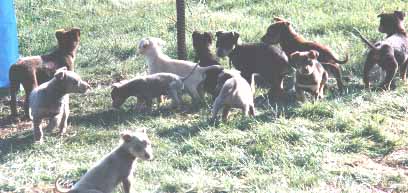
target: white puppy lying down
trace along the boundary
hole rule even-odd
[[[131,180],[130,182],[129,177],[133,172],[133,163],[136,158],[144,160],[151,160],[153,157],[151,143],[146,133],[146,128],[136,130],[136,132],[125,132],[121,134],[123,142],[110,153],[103,158],[95,166],[88,170],[86,174],[70,189],[61,188],[59,184],[60,180],[58,178],[55,183],[55,188],[58,192],[69,193],[111,193],[121,181],[123,185],[123,191],[126,193],[130,193]]]
[[[186,77],[188,78],[184,81],[185,87],[193,99],[194,103],[200,101],[203,95],[203,87],[202,83],[206,77],[206,71],[212,69],[221,69],[223,68],[217,65],[205,67],[200,67],[195,63],[188,61],[173,59],[168,56],[162,52],[162,47],[164,46],[165,42],[159,38],[148,37],[150,38],[145,38],[140,41],[138,49],[140,54],[144,55],[149,69],[149,74],[164,72],[173,73],[182,77]]]

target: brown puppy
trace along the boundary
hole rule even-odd
[[[305,98],[304,91],[310,92],[313,96],[315,100],[323,98],[323,92],[325,84],[328,79],[328,74],[320,63],[317,59],[319,55],[318,51],[312,50],[305,52],[295,52],[291,54],[290,59],[291,64],[296,67],[296,94],[297,100],[304,102]]]
[[[320,53],[318,60],[323,64],[325,68],[332,72],[337,82],[339,89],[343,91],[344,87],[341,77],[341,70],[339,64],[345,64],[348,60],[348,54],[345,59],[346,60],[341,61],[336,58],[328,47],[319,43],[305,40],[302,36],[296,33],[289,22],[281,18],[273,18],[276,22],[268,27],[267,32],[261,39],[264,43],[271,44],[275,44],[279,43],[282,48],[287,55],[290,55],[296,51],[304,51],[315,50]]]
[[[369,74],[372,67],[377,64],[386,72],[386,76],[382,84],[381,83],[381,88],[388,90],[390,89],[390,85],[399,67],[400,70],[400,75],[402,80],[406,81],[407,66],[408,60],[408,39],[407,35],[403,26],[403,21],[405,16],[404,12],[396,11],[393,13],[384,13],[377,16],[381,18],[380,21],[379,32],[387,34],[387,37],[382,41],[375,43],[374,45],[361,35],[361,33],[357,30],[359,36],[371,49],[368,54],[364,67],[364,76],[363,80],[366,88],[370,88]]]
[[[193,46],[195,53],[195,62],[199,61],[199,65],[203,67],[205,67],[215,65],[221,65],[216,59],[216,58],[210,49],[213,41],[213,37],[211,33],[209,32],[205,32],[201,33],[197,31],[194,31],[192,35],[192,40]],[[206,72],[206,77],[204,81],[204,90],[209,93],[215,98],[217,94],[216,92],[215,94],[215,89],[217,82],[217,78],[219,74],[223,70],[219,69],[211,69]]]
[[[132,79],[131,80],[113,84],[111,94],[112,101],[112,105],[114,108],[118,108],[125,102],[128,97],[132,96],[136,96],[139,100],[141,99],[146,102],[147,110],[151,110],[152,102],[153,98],[158,98],[162,95],[170,95],[173,100],[172,107],[179,107],[181,103],[181,100],[178,94],[183,88],[183,78],[175,74],[169,73],[157,73],[154,74]]]
[[[29,118],[29,113],[28,109],[29,103],[29,98],[31,91],[39,85],[51,79],[58,68],[65,67],[71,71],[74,69],[74,63],[75,57],[80,40],[80,28],[73,28],[68,30],[60,29],[62,30],[57,30],[55,34],[58,42],[58,48],[54,51],[47,55],[26,57],[20,58],[17,63],[12,65],[9,70],[10,88],[11,101],[10,104],[12,117],[17,117],[16,101],[16,97],[20,84],[23,85],[25,93],[25,100],[24,109],[26,118]]]
[[[252,74],[257,73],[271,85],[271,88],[268,94],[274,97],[280,97],[284,95],[283,84],[284,77],[289,73],[289,65],[287,55],[278,48],[272,45],[267,45],[263,43],[245,43],[247,44],[240,43],[239,36],[240,36],[238,32],[230,31],[218,31],[216,34],[217,40],[216,42],[217,56],[222,57],[228,56],[232,65],[241,72],[242,77],[248,81],[251,85],[251,78]]]

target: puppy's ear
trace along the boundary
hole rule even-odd
[[[400,19],[401,20],[403,20],[405,17],[405,13],[401,11],[394,11],[394,16]]]
[[[286,21],[282,22],[285,26],[290,26],[291,25],[289,21]]]
[[[235,40],[237,41],[239,38],[240,34],[238,32],[234,31],[232,32],[231,32],[234,39]]]
[[[282,21],[286,21],[286,20],[280,17],[276,17],[276,15],[273,19],[273,21],[278,22]]]
[[[381,18],[386,14],[382,13],[378,15],[377,16],[377,17]]]
[[[58,40],[61,40],[63,38],[65,31],[64,29],[58,29],[57,31],[56,29],[55,35]]]
[[[224,31],[217,31],[215,36],[218,38],[222,33]]]
[[[139,128],[135,131],[143,133],[147,133],[147,129],[144,127],[140,127],[142,128]]]
[[[204,34],[206,37],[207,41],[211,43],[213,39],[213,36],[211,32],[204,32]]]
[[[317,59],[319,55],[319,52],[315,50],[310,50],[308,54],[308,57],[312,59]]]
[[[159,38],[158,37],[156,43],[157,41],[157,43],[160,47],[164,47],[166,43],[165,41]]]
[[[192,38],[195,39],[199,37],[200,33],[198,31],[194,31],[192,34]]]
[[[70,29],[72,30],[70,31],[74,32],[77,37],[80,37],[80,28],[74,27]]]
[[[130,142],[132,138],[132,134],[131,136],[130,132],[123,132],[119,135],[121,135],[121,137],[124,141],[125,142]]]
[[[57,71],[54,75],[54,77],[58,80],[63,80],[65,76],[65,71],[61,70],[62,71]]]
[[[150,40],[146,39],[142,39],[139,43],[139,49],[142,49],[143,47],[143,49],[148,47],[150,44]]]

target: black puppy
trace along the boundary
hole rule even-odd
[[[254,72],[260,74],[271,86],[270,95],[278,97],[283,95],[283,80],[289,69],[288,58],[284,52],[276,47],[262,43],[240,44],[239,41],[239,33],[235,32],[219,31],[216,34],[217,39],[216,44],[217,52],[217,56],[222,57],[228,56],[232,65],[237,69],[241,71],[241,75],[251,84],[251,76]]]
[[[197,31],[194,31],[192,35],[193,45],[194,50],[196,55],[195,56],[195,62],[199,62],[199,66],[205,67],[213,65],[220,65],[220,64],[216,59],[216,58],[210,49],[212,44],[213,38],[212,33],[208,32],[201,33]],[[219,74],[223,70],[217,69],[211,69],[206,72],[206,78],[204,81],[204,90],[209,93],[215,98],[216,97],[218,93],[216,93],[215,89],[217,82],[217,78]]]

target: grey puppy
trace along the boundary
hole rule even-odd
[[[229,112],[231,108],[239,108],[243,110],[244,116],[249,116],[247,115],[255,116],[255,111],[253,95],[254,89],[254,74],[252,74],[251,87],[245,79],[241,76],[239,71],[229,71],[225,70],[218,76],[216,89],[219,93],[215,100],[213,105],[212,116],[211,121],[215,121],[217,117],[218,111],[223,107],[223,112],[222,117],[223,121],[227,120]]]
[[[85,93],[90,87],[90,85],[81,79],[79,75],[72,71],[68,71],[66,67],[64,67],[57,70],[52,79],[42,84],[33,90],[30,95],[29,106],[30,115],[33,121],[34,135],[35,140],[42,142],[43,138],[43,131],[40,125],[44,118],[49,118],[50,120],[46,130],[50,131],[58,126],[60,130],[60,134],[63,134],[66,130],[69,113],[69,97],[68,93]]]
[[[129,193],[131,185],[130,176],[133,172],[133,164],[136,158],[144,160],[149,160],[153,159],[153,153],[150,141],[146,133],[146,128],[136,130],[136,132],[127,132],[121,133],[121,139],[124,141],[120,145],[107,155],[93,167],[70,189],[63,188],[59,185],[61,180],[57,179],[55,183],[55,188],[58,192],[69,193],[111,193],[120,182],[122,182],[124,192]]]
[[[184,79],[176,74],[170,73],[157,73],[154,74],[132,79],[131,80],[113,84],[111,94],[112,101],[112,105],[114,108],[118,108],[125,102],[128,97],[133,96],[137,96],[138,100],[142,100],[146,102],[147,107],[150,111],[152,104],[152,99],[158,98],[162,95],[169,95],[172,99],[172,107],[180,107],[181,100],[178,94],[183,88],[183,83]]]

